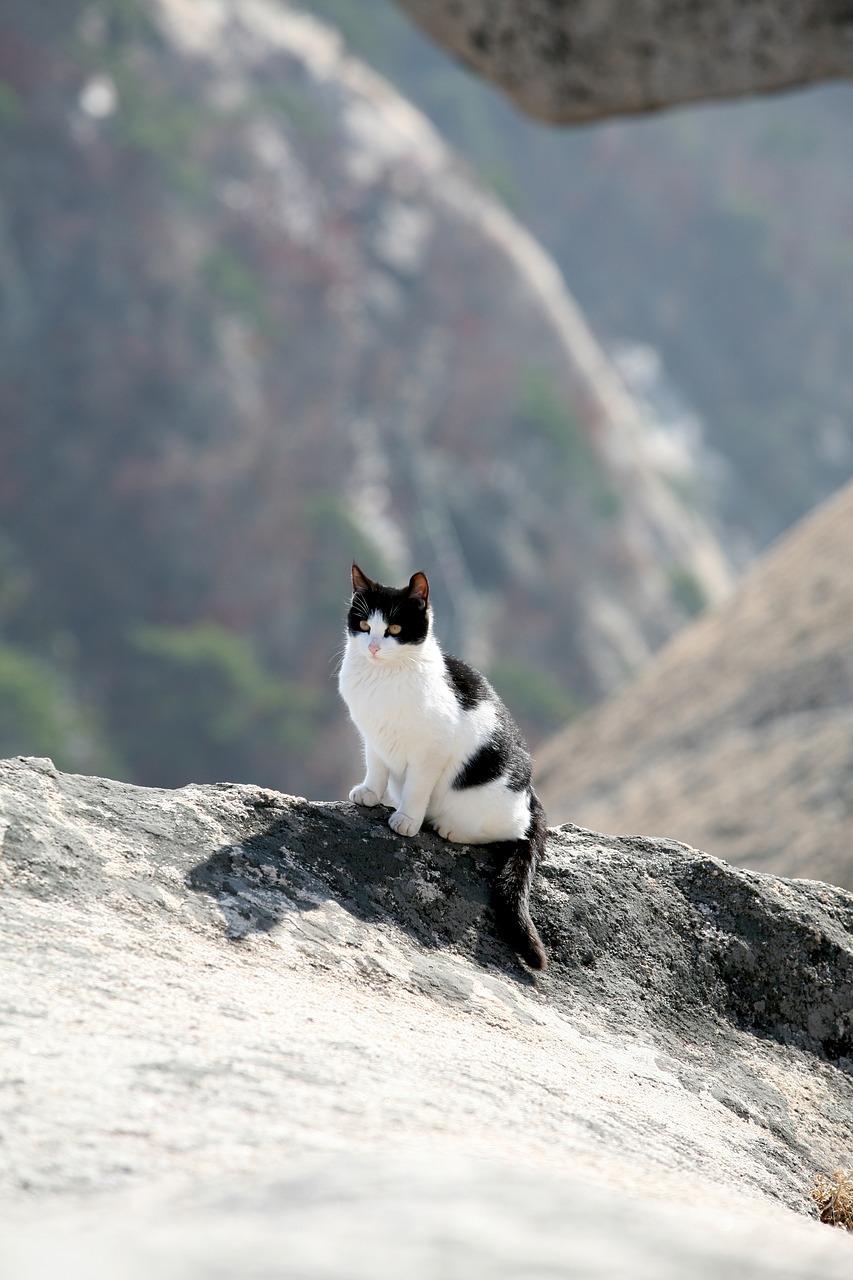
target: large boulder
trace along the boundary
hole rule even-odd
[[[4,1092],[4,1249],[16,1280],[55,1272],[105,1277],[293,1274],[311,1276],[513,1274],[582,1276],[843,1276],[850,1260],[848,1241],[808,1219],[812,1176],[835,1168],[848,1153],[853,1084],[853,898],[842,890],[741,871],[670,840],[612,839],[570,826],[552,831],[532,907],[552,960],[547,975],[533,979],[495,935],[488,905],[492,873],[489,850],[453,846],[428,833],[407,841],[387,828],[384,811],[305,801],[249,785],[192,786],[172,792],[59,773],[47,759],[0,763],[0,827],[3,833]]]
[[[502,88],[519,107],[540,119],[564,123],[659,109],[706,99],[727,98],[778,90],[853,74],[850,12],[829,0],[791,0],[783,8],[769,0],[704,0],[689,4],[670,4],[655,0],[640,0],[627,9],[597,0],[573,0],[571,4],[521,0],[496,6],[484,0],[397,0],[398,4],[430,34],[479,73]]]

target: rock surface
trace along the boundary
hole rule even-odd
[[[606,830],[664,831],[734,862],[778,874],[815,877],[853,888],[850,820],[853,807],[853,579],[849,554],[853,541],[853,484],[848,486],[784,537],[748,574],[730,599],[686,628],[622,694],[569,727],[538,751],[538,784],[551,822],[570,819]]]
[[[571,4],[524,0],[496,5],[486,0],[396,0],[430,34],[484,76],[497,84],[524,110],[541,119],[563,123],[656,109],[694,101],[773,91],[829,78],[853,75],[853,27],[848,9],[829,0],[791,0],[782,7],[771,0],[703,0],[699,3],[669,3],[658,0],[637,0],[629,9],[595,0],[574,0]]]
[[[343,804],[314,804],[252,786],[192,786],[172,793],[60,773],[45,759],[0,763],[4,1075],[2,1095],[4,1246],[14,1280],[56,1273],[102,1277],[239,1275],[370,1276],[506,1275],[603,1276],[841,1276],[850,1272],[850,1240],[808,1220],[810,1178],[848,1158],[853,1094],[853,898],[840,889],[743,872],[673,841],[611,838],[573,827],[553,831],[532,904],[552,965],[535,981],[493,935],[489,907],[489,851],[457,848],[427,834],[408,842],[393,834],[378,813]]]

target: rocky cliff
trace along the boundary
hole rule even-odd
[[[853,805],[853,579],[849,568],[853,538],[853,486],[849,486],[784,537],[747,575],[729,600],[681,632],[632,686],[543,746],[539,754],[539,785],[552,822],[568,818],[612,831],[664,831],[742,865],[789,875],[814,877],[853,887],[850,822]]]
[[[80,744],[100,739],[100,760],[135,780],[162,783],[240,776],[327,794],[341,791],[354,753],[341,728],[330,675],[353,554],[380,578],[428,569],[447,645],[490,667],[532,730],[552,727],[578,702],[592,701],[639,667],[701,601],[722,595],[731,576],[709,528],[678,493],[685,476],[660,465],[635,405],[588,329],[551,260],[504,208],[481,188],[422,115],[345,50],[333,31],[304,15],[260,0],[76,0],[38,5],[12,0],[0,18],[0,337],[0,625],[18,671],[6,679],[20,702],[22,654],[59,673],[64,698],[81,709],[59,755],[94,767]],[[4,753],[55,740],[41,668],[18,732],[3,732]]]
[[[3,854],[4,1088],[2,1092],[4,1274],[16,1280],[56,1273],[122,1280],[156,1272],[170,1277],[538,1275],[576,1277],[841,1277],[850,1273],[850,1239],[808,1220],[811,1177],[847,1159],[853,1084],[853,897],[839,889],[742,871],[674,841],[604,837],[572,826],[552,831],[532,906],[552,958],[548,976],[532,979],[495,937],[488,907],[491,874],[487,851],[453,847],[435,837],[396,838],[378,814],[343,804],[313,804],[253,786],[193,786],[172,792],[59,773],[48,760],[0,764],[0,822]]]

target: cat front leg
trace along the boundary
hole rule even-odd
[[[389,769],[382,759],[371,749],[365,745],[366,775],[363,783],[353,788],[348,795],[351,802],[367,807],[372,807],[380,804],[388,786],[389,776]]]
[[[407,768],[403,783],[399,806],[389,818],[389,825],[399,834],[412,837],[418,833],[423,823],[432,793],[442,770],[420,766]]]
[[[413,836],[418,833],[423,822],[423,818],[418,821],[401,810],[397,810],[389,817],[389,824],[393,830],[404,836]]]

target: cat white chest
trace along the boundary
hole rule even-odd
[[[426,737],[445,736],[449,721],[455,719],[452,692],[439,679],[424,678],[424,672],[417,670],[372,668],[359,657],[344,661],[341,672],[340,689],[355,724],[367,743],[395,760],[408,755],[407,744],[411,747]]]
[[[404,772],[414,761],[431,759],[441,763],[441,771],[456,772],[495,727],[495,709],[491,703],[480,704],[471,711],[463,711],[446,678],[443,658],[436,645],[418,653],[417,659],[396,665],[372,666],[359,654],[348,652],[341,669],[339,687],[353,721],[368,747],[377,752],[393,772]]]

